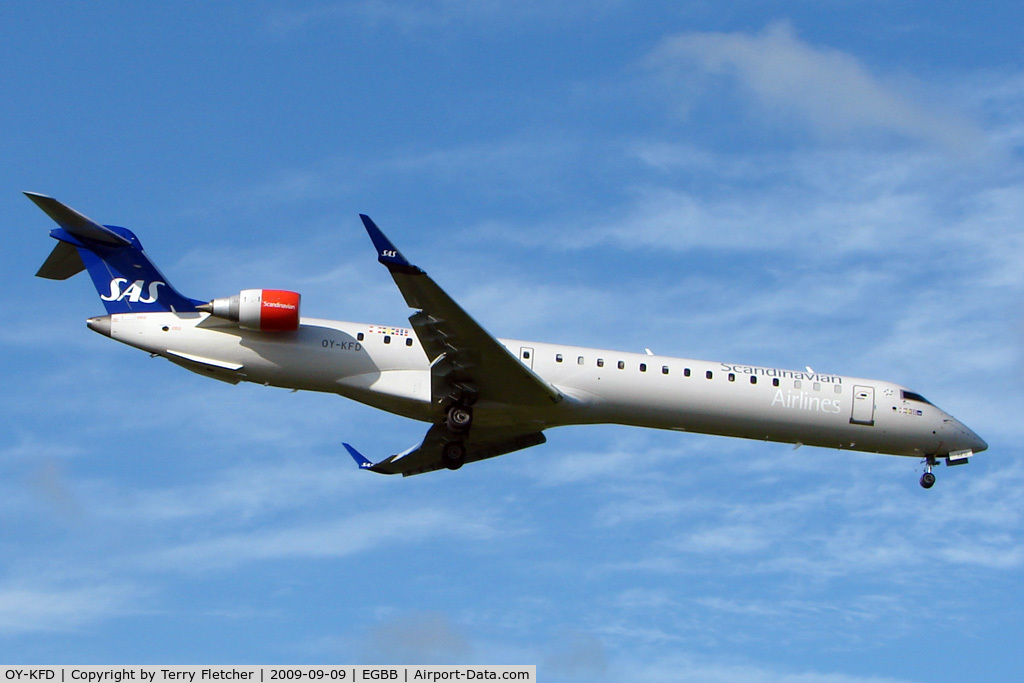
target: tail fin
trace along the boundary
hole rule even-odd
[[[129,230],[114,226],[100,225],[49,196],[26,192],[26,196],[60,226],[49,233],[58,243],[37,273],[39,277],[61,280],[66,279],[84,270],[88,270],[108,314],[168,311],[179,312],[194,311],[202,302],[185,297],[172,287],[156,266],[149,260],[136,236]]]

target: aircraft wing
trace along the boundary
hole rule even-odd
[[[361,468],[384,474],[401,474],[406,477],[449,467],[443,456],[443,449],[449,438],[445,425],[441,423],[430,427],[421,444],[402,453],[390,456],[377,463],[373,463],[347,443],[342,444]],[[465,463],[494,457],[544,443],[546,439],[541,432],[524,433],[520,430],[504,428],[474,428],[464,443],[466,449]]]
[[[560,392],[526,366],[467,313],[422,270],[409,262],[368,216],[360,214],[361,219],[378,253],[378,260],[387,267],[408,305],[419,310],[408,318],[431,363],[432,387],[432,401],[436,406],[452,400],[481,400],[525,406],[548,405],[562,400]]]

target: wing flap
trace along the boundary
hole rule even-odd
[[[349,444],[343,444],[360,468],[384,474],[398,474],[410,476],[447,468],[443,455],[443,449],[449,441],[449,434],[443,425],[438,424],[431,427],[420,444],[402,453],[390,456],[374,464]],[[545,443],[546,439],[541,432],[527,432],[504,429],[474,429],[469,438],[462,443],[466,449],[465,463],[474,462],[495,457]]]
[[[198,374],[216,379],[232,384],[237,384],[247,377],[243,372],[243,365],[204,357],[180,351],[168,350],[166,358],[176,364]]]

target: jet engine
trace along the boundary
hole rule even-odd
[[[213,316],[237,322],[241,328],[264,331],[293,331],[298,329],[300,312],[300,294],[293,291],[264,289],[247,289],[231,297],[218,298],[197,307],[198,310],[209,313]]]

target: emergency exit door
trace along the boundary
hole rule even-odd
[[[874,397],[874,388],[865,386],[854,386],[852,414],[849,421],[854,424],[869,425],[874,425],[874,412],[875,408]]]

